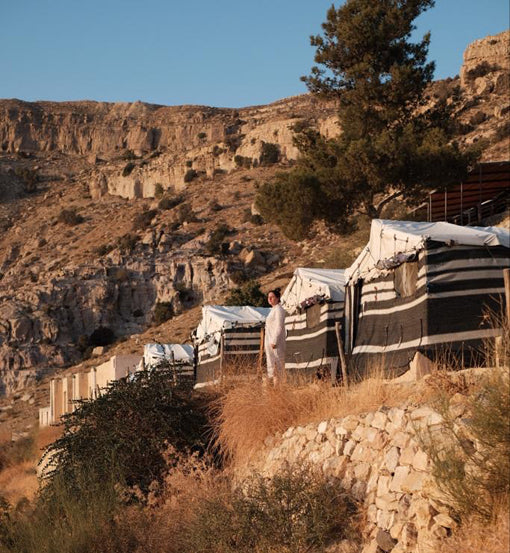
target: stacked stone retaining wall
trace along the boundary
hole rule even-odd
[[[308,464],[320,468],[326,477],[339,479],[343,488],[348,491],[365,506],[367,520],[363,553],[389,552],[394,553],[430,553],[437,550],[438,540],[449,535],[456,524],[451,515],[451,509],[432,478],[430,459],[421,445],[421,437],[441,431],[444,424],[442,416],[431,408],[423,407],[382,408],[375,412],[290,428],[281,436],[266,439],[267,453],[256,470],[269,477],[288,464]],[[457,418],[456,424],[464,425],[462,395],[457,403],[454,395],[451,406]]]

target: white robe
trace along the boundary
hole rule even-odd
[[[272,307],[265,324],[265,348],[268,377],[272,378],[275,376],[282,376],[285,365],[285,340],[286,336],[285,325],[285,311],[279,302],[278,304]],[[275,348],[271,347],[275,344]]]

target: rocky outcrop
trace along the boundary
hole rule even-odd
[[[464,88],[468,88],[480,94],[494,90],[498,94],[508,94],[508,73],[510,69],[510,29],[497,35],[487,37],[475,41],[468,46],[464,53],[463,63],[460,74],[461,84]]]
[[[141,332],[154,320],[154,310],[158,303],[170,304],[173,312],[178,313],[196,303],[213,302],[226,291],[230,284],[226,261],[195,255],[192,259],[182,252],[168,253],[160,238],[159,250],[153,250],[152,244],[139,244],[137,254],[125,258],[116,250],[98,266],[72,266],[56,270],[51,267],[40,271],[30,289],[18,289],[8,284],[17,276],[17,267],[6,270],[0,290],[0,395],[9,394],[26,386],[29,380],[37,377],[38,372],[61,367],[79,361],[85,348],[95,345],[89,339],[97,329],[110,329],[116,338]]]
[[[375,412],[326,421],[288,429],[283,435],[266,439],[267,448],[259,465],[251,468],[269,477],[286,465],[307,463],[317,468],[328,478],[332,478],[366,507],[366,524],[363,532],[366,544],[362,553],[390,552],[395,553],[431,553],[436,552],[439,540],[449,535],[456,524],[451,515],[451,509],[432,478],[430,460],[421,444],[424,437],[440,434],[443,423],[443,417],[431,408],[406,406],[401,408],[382,408]],[[466,409],[459,393],[451,402],[456,428],[466,428],[462,418]]]

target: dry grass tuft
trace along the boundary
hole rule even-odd
[[[4,497],[11,505],[15,505],[25,499],[30,501],[34,498],[39,486],[35,467],[33,461],[25,461],[6,468],[0,472],[0,495]]]
[[[468,520],[454,533],[452,537],[444,542],[437,553],[479,553],[483,551],[485,553],[508,553],[510,550],[510,514],[508,510],[508,498],[506,506],[500,509],[489,523],[475,519]]]
[[[32,501],[40,487],[37,476],[37,464],[46,446],[56,440],[62,433],[62,427],[45,427],[36,431],[27,438],[22,439],[17,442],[12,442],[10,432],[0,437],[0,449],[4,448],[0,459],[2,467],[0,471],[0,493],[11,505],[15,505],[24,500]]]
[[[214,403],[212,416],[215,423],[215,440],[225,457],[237,463],[244,463],[262,448],[264,441],[268,436],[284,431],[289,427],[376,410],[383,406],[395,406],[409,398],[409,389],[405,386],[392,384],[384,380],[380,372],[375,372],[372,376],[353,385],[347,389],[343,387],[333,387],[328,383],[293,383],[285,382],[274,388],[255,379],[242,382],[225,390],[218,400]]]

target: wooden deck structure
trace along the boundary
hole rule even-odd
[[[413,220],[434,222],[445,221],[464,226],[475,225],[479,224],[482,219],[504,211],[508,208],[510,197],[510,161],[479,164],[475,170],[470,173],[465,182],[450,188],[437,189],[430,193],[425,202],[410,212]]]

